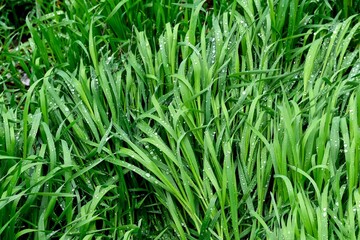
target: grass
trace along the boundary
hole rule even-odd
[[[80,1],[69,3],[58,1],[49,3],[37,2],[21,27],[8,28],[12,23],[4,17],[1,24],[0,107],[0,216],[0,238],[9,239],[304,239],[358,239],[360,228],[359,160],[360,156],[360,65],[358,4],[354,1],[324,1],[320,3],[304,0],[260,1],[256,0],[179,2],[163,1]],[[24,72],[29,77],[29,87],[22,82]],[[24,41],[15,41],[20,35],[27,36]]]

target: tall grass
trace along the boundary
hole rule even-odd
[[[239,0],[228,3],[207,1],[184,2],[158,1],[135,2],[129,1],[73,1],[68,5],[39,3],[27,19],[26,26],[32,38],[19,46],[16,62],[10,60],[10,49],[1,54],[3,75],[11,72],[11,79],[2,77],[0,99],[0,216],[0,237],[6,239],[139,239],[356,239],[359,235],[359,163],[360,155],[359,18],[348,6],[358,6],[350,1],[337,2],[333,9],[329,0],[316,4],[310,1],[275,1]],[[21,83],[17,67],[24,69],[32,81],[28,88]],[[334,8],[343,11],[333,15]]]

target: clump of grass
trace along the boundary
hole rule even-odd
[[[31,84],[27,90],[10,87],[6,80],[2,84],[4,90],[0,95],[0,197],[0,222],[0,236],[7,239],[28,238],[122,239],[143,238],[168,239],[279,239],[356,239],[359,234],[357,226],[360,196],[358,192],[360,101],[359,74],[359,17],[344,8],[344,16],[333,16],[328,1],[315,6],[311,1],[284,1],[279,2],[235,1],[226,8],[224,4],[198,0],[191,4],[163,2],[144,3],[127,1],[111,2],[76,1],[75,5],[40,5],[26,23],[32,37],[24,49],[30,58],[21,63],[28,68]],[[8,72],[11,65],[3,65]]]

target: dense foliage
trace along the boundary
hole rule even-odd
[[[1,1],[0,40],[0,239],[264,239],[357,239],[360,234],[360,22],[358,1],[313,0],[161,1],[105,0],[25,1]],[[23,15],[13,14],[20,8]]]

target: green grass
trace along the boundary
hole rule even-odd
[[[357,1],[324,1],[320,3],[304,0],[261,1],[257,0],[180,2],[164,1],[80,1],[38,3],[26,18],[25,26],[12,30],[1,24],[0,83],[0,217],[0,239],[320,239],[357,239],[360,234],[359,162],[360,158],[360,28]],[[24,86],[21,76],[24,72],[30,78],[30,86]],[[24,33],[28,39],[16,44],[13,39]]]

